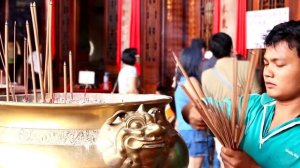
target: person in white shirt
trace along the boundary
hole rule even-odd
[[[40,87],[39,78],[39,74],[40,70],[38,62],[37,51],[35,51],[32,53],[33,57],[33,66],[35,77],[36,88],[39,89]],[[27,60],[27,62],[31,67],[31,59],[30,54]],[[29,89],[32,89],[32,79],[30,79],[29,82]],[[40,52],[40,61],[42,64],[42,55]],[[30,67],[28,67],[29,72],[29,76],[31,76]],[[41,48],[40,46],[40,50],[41,52]]]
[[[128,48],[124,50],[122,54],[122,67],[119,73],[118,78],[118,90],[120,94],[128,94],[132,93],[132,94],[136,93],[137,94],[138,93],[137,84],[137,71],[135,67],[136,61],[137,49],[135,48]]]

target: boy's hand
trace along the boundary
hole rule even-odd
[[[221,153],[221,157],[225,168],[259,168],[260,166],[246,153],[242,151],[230,149],[231,148],[222,147]]]

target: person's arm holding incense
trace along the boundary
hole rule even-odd
[[[194,129],[199,130],[205,130],[207,127],[201,116],[197,110],[192,103],[189,103],[183,107],[182,112],[183,117],[185,121],[191,125]]]
[[[183,107],[182,112],[183,117],[185,121],[191,125],[194,129],[201,130],[205,130],[207,127],[203,120],[201,116],[193,104],[191,102],[189,103]],[[200,92],[200,87],[199,83],[197,79],[193,77],[190,77],[190,80],[194,87],[198,95]],[[185,83],[184,86],[191,95],[192,97],[196,98],[196,92],[195,94],[192,90],[192,87],[187,83]]]
[[[252,158],[246,153],[240,150],[234,150],[229,148],[223,147],[222,148],[221,153],[221,157],[225,168],[241,168],[239,167],[248,168],[259,168],[260,166],[255,162],[253,158]]]

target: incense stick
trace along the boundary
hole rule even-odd
[[[66,62],[64,62],[63,67],[63,71],[64,85],[64,94],[65,100],[66,102],[67,94],[67,73]]]
[[[242,104],[242,108],[241,115],[239,122],[239,125],[242,125],[245,114],[246,108],[248,107],[246,107],[249,95],[251,84],[252,86],[252,80],[250,79],[254,78],[252,76],[254,75],[254,71],[256,66],[256,58],[257,56],[255,51],[255,54],[251,56],[250,64],[248,70],[247,81],[246,86],[244,90],[244,99]]]
[[[6,66],[5,62],[5,58],[2,57],[5,57],[5,53],[3,43],[2,37],[0,32],[0,41],[3,54],[2,54],[0,50],[0,57],[2,65],[3,65],[4,71],[5,74],[10,74],[8,73],[10,72],[6,72],[6,70],[5,66]],[[13,97],[12,98],[14,102],[14,100],[15,95],[11,87],[9,87],[10,89],[10,91]],[[10,79],[9,75],[8,76],[9,86],[11,82]]]
[[[216,136],[219,137],[221,143],[224,144],[225,144],[223,139],[221,135],[221,131],[213,125],[213,121],[212,123],[211,120],[208,115],[209,114],[208,109],[208,107],[202,108],[200,108],[199,102],[193,98],[187,89],[182,85],[180,85],[185,93],[189,98],[192,102],[194,106],[203,119],[203,120],[205,123]]]
[[[72,53],[73,52],[69,51],[69,68],[70,82],[70,89],[71,99],[73,99],[73,68],[72,57]]]
[[[3,51],[3,55],[1,51],[0,52],[1,63],[2,63],[4,69],[5,71],[5,62],[4,64],[5,59],[5,57],[3,61],[3,58],[5,55],[4,49]],[[1,41],[2,44],[2,39],[0,39]],[[1,38],[1,34],[0,32],[0,36]]]
[[[9,82],[8,78],[9,80],[9,75],[8,60],[8,24],[6,20],[5,25],[5,40],[4,38],[5,54],[4,52],[5,56],[5,69],[6,85],[6,100],[9,101]]]
[[[202,100],[200,99],[205,97],[200,84],[200,93],[198,94],[195,88],[190,80],[190,79],[187,74],[183,67],[179,61],[177,57],[174,52],[172,52],[175,63],[177,64],[182,73],[186,79],[187,83],[191,86],[192,90],[195,94],[198,99],[200,100]],[[198,102],[200,103],[202,109],[205,110],[205,106],[203,102],[202,101]]]
[[[2,86],[3,82],[3,72],[4,71],[0,70],[0,83]]]
[[[27,44],[27,40],[24,36],[24,60],[23,64],[24,68],[24,83],[25,97],[27,97],[28,93],[28,83],[27,68],[27,47],[28,49]]]
[[[44,86],[45,92],[49,91],[49,89],[47,89],[49,86],[49,84],[46,84],[50,81],[48,80],[49,76],[48,70],[49,68],[49,59],[50,61],[49,54],[49,34],[50,36],[49,27],[49,20],[50,16],[49,14],[50,10],[49,9],[49,4],[47,7],[47,12],[46,29],[46,40],[45,55],[45,59],[44,76]]]
[[[249,64],[247,80],[246,86],[244,92],[244,96],[243,100],[242,105],[241,115],[239,119],[239,126],[242,127],[243,127],[244,123],[244,119],[246,114],[247,104],[248,106],[248,102],[250,90],[251,86],[252,88],[253,79],[255,74],[255,70],[258,62],[259,55],[259,51],[257,50],[255,50],[253,55],[251,57],[250,66]],[[241,141],[241,136],[238,137],[239,141]],[[243,131],[242,129],[241,131]]]
[[[192,89],[196,94],[197,98],[200,99],[205,97],[203,92],[204,91],[200,90],[200,93],[198,94],[195,89],[195,88],[191,82],[188,76],[183,67],[180,63],[177,57],[174,52],[172,52],[173,56],[174,59],[181,71],[183,75],[186,79],[187,81],[190,85]],[[201,84],[200,87],[201,88]]]
[[[28,88],[28,82],[29,68],[28,59],[30,54],[29,51],[29,47],[28,42],[27,40],[26,54],[26,58],[27,62],[26,66],[26,70],[27,84],[27,90]]]
[[[48,48],[49,46],[49,81],[50,95],[50,99],[53,100],[53,79],[52,62],[52,38],[51,34],[52,30],[52,1],[50,0],[49,3],[49,11],[50,9],[49,13],[50,17],[49,15],[49,28],[48,26],[49,31],[47,32],[51,33],[49,35],[49,43],[47,44],[49,44]]]
[[[238,99],[237,96],[238,98],[237,87],[237,76],[238,76],[237,72],[237,68],[238,64],[237,63],[237,59],[235,55],[233,58],[233,79],[232,84],[233,82],[232,95],[232,108],[231,106],[232,110],[231,123],[231,128],[232,134],[236,135],[235,134],[237,133],[236,129],[237,119],[237,114],[238,108],[237,103]],[[235,144],[238,142],[234,141]]]
[[[32,21],[32,25],[34,32],[35,45],[36,49],[38,66],[39,71],[38,71],[40,87],[42,102],[45,102],[44,86],[43,81],[43,72],[41,62],[39,44],[38,26],[36,18],[36,14],[35,13],[36,9],[35,3],[31,4],[30,6]]]
[[[5,46],[3,50],[3,42],[1,37],[1,33],[0,35],[0,39],[2,48],[4,53],[3,52],[5,59],[4,57],[4,62],[2,57],[1,56],[1,61],[3,65],[5,73],[6,85],[6,97],[8,102],[9,100],[9,91],[11,92],[12,96],[12,100],[15,101],[15,95],[14,91],[12,87],[10,87],[11,83],[10,76],[9,77],[8,60],[8,24],[6,20],[5,25],[5,39],[4,44]]]
[[[35,21],[35,25],[34,25],[37,32],[37,35],[39,35],[38,26],[37,16],[36,11],[36,2],[33,2],[32,5],[33,12],[33,16]]]
[[[214,134],[224,146],[229,147],[233,149],[238,149],[240,143],[244,134],[245,128],[244,122],[240,123],[243,119],[245,115],[245,111],[248,101],[249,94],[249,90],[252,84],[255,69],[258,59],[254,55],[255,59],[252,59],[249,66],[248,75],[245,92],[244,95],[244,99],[243,103],[245,104],[242,109],[242,113],[239,119],[237,119],[238,115],[238,96],[239,92],[238,85],[237,72],[238,66],[236,57],[233,60],[233,87],[231,99],[232,100],[231,115],[227,116],[227,109],[226,104],[221,101],[212,99],[209,103],[205,104],[202,101],[199,97],[194,98],[190,92],[182,85],[180,85],[193,104],[196,109],[199,113],[208,127]],[[185,78],[188,79],[185,71],[173,52],[174,59],[181,71]],[[197,95],[195,89],[191,89],[192,92]],[[188,84],[192,87],[192,82]],[[202,94],[204,92],[201,90]]]
[[[114,93],[116,89],[117,88],[119,75],[118,75],[112,89],[111,94],[115,94]]]
[[[0,39],[1,47],[3,55],[4,56],[5,55],[4,52],[5,54],[4,47],[2,37],[0,32]],[[1,51],[0,53],[1,55]],[[2,61],[3,63],[3,60]]]
[[[28,41],[29,54],[31,65],[31,71],[32,81],[34,96],[34,102],[37,102],[36,84],[34,70],[33,52],[32,51],[30,32],[28,20],[27,22],[26,20],[27,39]]]
[[[14,21],[14,38],[13,47],[14,45],[13,54],[13,84],[15,87],[16,81],[16,21]],[[15,92],[15,88],[14,86],[14,90]]]

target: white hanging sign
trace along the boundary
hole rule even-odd
[[[264,10],[250,11],[249,10],[246,14],[246,37],[247,41],[246,42],[246,47],[247,49],[251,49],[264,48],[264,38],[273,27],[278,24],[284,22],[289,21],[289,8],[287,7],[285,8],[280,8]]]

